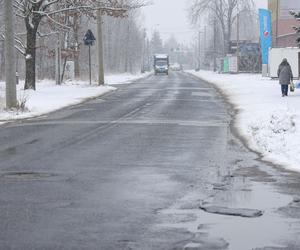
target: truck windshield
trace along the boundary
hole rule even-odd
[[[155,65],[160,66],[167,66],[167,61],[159,60],[161,61],[157,61],[156,60]]]

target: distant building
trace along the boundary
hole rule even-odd
[[[299,22],[296,21],[293,16],[290,15],[289,11],[293,10],[294,11],[300,11],[300,0],[268,0],[268,8],[271,12],[272,16],[272,23],[273,43],[273,47],[298,47],[296,42],[297,36],[293,28],[293,26],[299,25]]]

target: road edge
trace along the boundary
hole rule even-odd
[[[281,171],[283,171],[291,173],[300,173],[296,171],[288,169],[283,165],[272,161],[267,159],[264,159],[265,155],[261,152],[257,150],[252,148],[248,140],[241,132],[237,125],[238,124],[237,117],[240,113],[241,112],[231,100],[230,96],[220,87],[215,83],[213,81],[209,81],[205,79],[198,75],[194,74],[190,72],[185,71],[183,72],[197,79],[205,82],[213,86],[216,91],[223,97],[225,102],[230,108],[233,112],[229,112],[231,119],[229,124],[230,130],[233,136],[234,136],[241,142],[243,146],[251,152],[257,155],[256,161],[257,160],[264,163],[269,165]]]
[[[53,109],[53,110],[33,115],[29,115],[25,117],[16,118],[12,119],[0,120],[0,127],[16,122],[25,121],[31,119],[38,118],[47,115],[51,115],[51,114],[62,110],[68,108],[74,107],[96,99],[103,96],[110,94],[118,90],[119,89],[113,85],[123,86],[123,84],[125,88],[128,85],[134,84],[143,79],[145,79],[151,76],[153,74],[151,73],[146,75],[128,82],[124,83],[109,85],[110,84],[106,84],[103,86],[111,87],[111,89],[106,91],[106,92],[100,94],[87,97],[81,99],[77,102],[72,104],[67,104],[58,108]]]

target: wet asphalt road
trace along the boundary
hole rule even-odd
[[[183,73],[173,73],[168,76],[151,76],[132,85],[122,86],[116,91],[83,104],[65,109],[46,116],[4,125],[0,129],[0,249],[221,249],[245,250],[250,249],[300,249],[300,175],[260,161],[257,154],[249,151],[237,137],[232,122],[234,111],[211,85]],[[234,209],[239,208],[256,209],[263,212],[262,216],[250,218],[205,212],[199,209],[200,205]]]

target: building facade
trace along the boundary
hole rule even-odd
[[[297,36],[293,27],[300,24],[296,21],[293,16],[290,15],[289,11],[300,11],[300,1],[296,0],[268,0],[268,8],[271,12],[272,16],[272,23],[273,43],[273,47],[298,47],[296,42]]]

